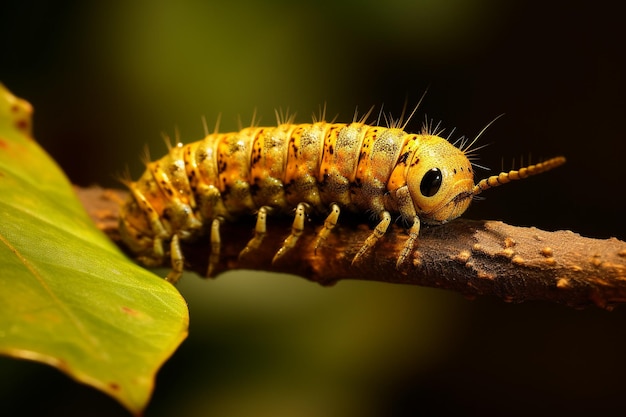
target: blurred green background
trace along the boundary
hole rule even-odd
[[[489,192],[468,211],[467,217],[496,219],[553,230],[567,228],[591,237],[626,239],[624,172],[626,84],[621,12],[585,2],[423,0],[359,1],[120,1],[96,2],[32,0],[0,6],[0,79],[11,91],[35,105],[35,136],[76,184],[118,186],[114,178],[127,167],[135,178],[143,171],[139,156],[147,144],[154,158],[166,152],[161,131],[173,136],[177,128],[184,143],[202,138],[202,116],[212,127],[220,113],[223,132],[249,123],[255,109],[263,124],[274,124],[274,108],[289,109],[303,123],[326,102],[329,116],[350,121],[356,107],[363,111],[376,104],[398,115],[406,101],[412,107],[427,88],[428,94],[408,130],[419,130],[425,115],[471,137],[496,116],[506,112],[483,136],[480,163],[497,170],[521,159],[566,155],[569,164],[545,176]],[[292,276],[233,272],[208,282],[186,275],[179,288],[190,304],[190,337],[160,372],[154,397],[145,416],[249,416],[568,415],[623,415],[626,363],[625,308],[609,313],[595,309],[580,311],[543,303],[508,304],[486,297],[469,302],[458,294],[434,289],[351,281],[326,289]],[[0,415],[91,416],[126,415],[114,401],[42,365],[0,358]]]

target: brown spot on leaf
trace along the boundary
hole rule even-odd
[[[122,311],[127,314],[135,316],[138,315],[138,312],[130,307],[122,306]]]
[[[30,124],[28,120],[22,119],[18,119],[17,121],[16,119],[15,125],[18,130],[25,131],[30,131]]]

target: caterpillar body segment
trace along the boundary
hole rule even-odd
[[[303,231],[305,218],[309,213],[326,219],[314,243],[314,251],[322,245],[337,223],[340,216],[350,212],[377,216],[379,222],[353,259],[353,264],[366,254],[386,232],[393,218],[399,217],[410,226],[408,239],[398,258],[397,267],[401,266],[411,254],[422,224],[441,224],[460,216],[468,207],[474,195],[494,186],[549,170],[563,163],[565,159],[560,157],[488,178],[475,185],[469,149],[461,150],[425,128],[420,134],[408,134],[402,128],[371,126],[360,121],[347,124],[318,121],[307,124],[284,123],[274,127],[249,127],[238,132],[209,134],[203,140],[171,147],[169,153],[159,160],[147,163],[146,171],[136,182],[124,181],[130,190],[130,197],[120,210],[120,230],[123,241],[142,263],[148,266],[162,265],[169,252],[172,270],[166,279],[175,283],[183,273],[184,257],[179,244],[209,234],[211,243],[207,276],[211,275],[219,260],[221,241],[219,231],[221,222],[236,220],[240,216],[257,214],[254,236],[240,254],[240,259],[260,247],[267,230],[267,214],[295,214],[291,232],[277,251],[273,261],[277,261],[294,247]]]

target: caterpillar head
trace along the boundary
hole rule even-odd
[[[407,184],[411,199],[417,215],[426,223],[444,223],[460,216],[468,207],[472,199],[474,186],[474,176],[471,164],[465,154],[446,140],[437,136],[427,136],[423,146],[418,146],[407,171]]]
[[[540,163],[505,172],[483,179],[474,185],[474,176],[471,164],[467,156],[467,152],[457,148],[444,139],[437,136],[431,136],[426,138],[428,145],[418,147],[407,170],[407,185],[416,214],[426,223],[444,223],[460,216],[469,206],[474,196],[489,188],[495,187],[506,183],[550,170],[561,165],[566,161],[564,157],[559,156]]]

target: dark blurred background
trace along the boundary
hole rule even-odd
[[[154,159],[166,151],[161,132],[174,136],[177,128],[184,143],[202,138],[202,116],[212,127],[220,113],[223,132],[248,124],[255,110],[264,124],[274,124],[274,109],[290,109],[302,123],[326,103],[328,116],[344,121],[376,104],[397,115],[407,101],[410,108],[428,90],[417,117],[407,127],[418,131],[426,115],[459,135],[474,136],[497,115],[505,113],[481,138],[480,163],[497,171],[514,163],[564,154],[569,163],[553,172],[487,193],[465,214],[471,218],[494,219],[551,230],[569,229],[590,237],[626,239],[623,157],[625,152],[626,70],[622,12],[595,2],[421,0],[290,2],[284,0],[49,2],[32,0],[0,6],[0,79],[12,92],[35,105],[35,136],[77,185],[119,186],[114,178],[127,168],[135,178],[143,171],[140,156],[147,144]],[[234,272],[208,282],[186,275],[179,288],[190,304],[191,336],[160,372],[154,398],[145,416],[256,416],[555,415],[623,415],[626,389],[626,307],[610,313],[594,308],[581,311],[544,303],[509,304],[486,297],[469,302],[458,294],[435,289],[352,281],[325,289],[292,276]],[[42,365],[0,358],[0,415],[125,415],[114,401]]]

